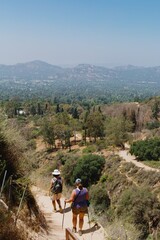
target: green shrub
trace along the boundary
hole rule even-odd
[[[130,153],[135,155],[140,161],[149,160],[156,160],[156,161],[160,160],[160,138],[155,138],[153,139],[141,140],[133,143],[131,146],[130,151]]]
[[[97,147],[94,145],[91,145],[87,146],[87,147],[83,149],[83,153],[93,153],[97,151]]]
[[[148,130],[156,129],[160,127],[160,122],[156,121],[154,122],[149,122],[146,124],[146,128],[150,129]]]
[[[94,210],[96,213],[101,212],[103,212],[109,208],[110,204],[110,199],[107,192],[107,188],[106,188],[105,184],[99,183],[97,184],[92,186],[90,190],[90,196],[91,202],[94,208]]]
[[[83,156],[78,160],[73,172],[72,179],[73,183],[74,182],[76,178],[81,178],[83,182],[83,184],[87,187],[97,182],[99,179],[101,175],[101,172],[103,168],[105,163],[105,159],[102,157],[97,155],[89,154],[90,155],[85,155]]]
[[[35,149],[36,149],[36,141],[34,139],[30,139],[32,140],[28,141],[28,145],[27,143],[28,148]]]
[[[96,142],[97,147],[97,151],[100,151],[106,148],[106,141],[104,140],[99,140],[99,138]]]
[[[131,187],[123,192],[119,199],[117,207],[117,216],[120,217],[124,217],[126,221],[136,225],[136,227],[140,232],[141,230],[141,238],[139,239],[143,239],[147,237],[149,233],[149,223],[150,221],[151,223],[154,218],[158,218],[160,222],[160,204],[155,194],[154,194],[147,188],[143,188]]]

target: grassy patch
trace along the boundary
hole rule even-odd
[[[151,167],[155,168],[160,169],[160,161],[143,161],[144,164],[150,167]]]

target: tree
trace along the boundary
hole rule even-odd
[[[91,154],[87,155],[82,156],[79,160],[78,160],[73,172],[73,175],[71,176],[73,184],[76,178],[81,178],[84,185],[85,186],[87,187],[91,185],[92,184],[96,183],[99,179],[101,175],[101,172],[103,168],[105,163],[105,159],[103,157]]]
[[[68,114],[66,114],[68,113],[64,111],[64,112],[57,113],[56,116],[56,123],[59,124],[69,125],[69,120],[70,118]]]
[[[54,123],[50,120],[45,119],[43,122],[42,129],[41,127],[41,131],[43,138],[44,142],[48,144],[52,149],[54,145],[56,149],[55,140],[55,132]]]
[[[76,137],[76,131],[81,130],[81,125],[79,121],[77,120],[79,119],[70,119],[69,126],[70,124],[71,133],[72,131],[74,135],[74,139],[75,145],[77,140]]]
[[[105,128],[106,136],[106,140],[109,145],[122,146],[120,147],[124,148],[124,142],[128,141],[129,140],[129,136],[128,132],[130,132],[132,131],[133,123],[132,125],[131,121],[127,120],[123,117],[111,117],[113,118],[108,118],[106,122],[106,130]]]
[[[131,112],[130,121],[131,121],[133,125],[132,129],[133,133],[135,131],[137,127],[137,123],[135,110],[132,110]]]
[[[36,109],[34,105],[31,105],[30,110],[31,115],[33,115],[33,117],[36,113]]]
[[[65,141],[64,143],[65,139],[65,135],[66,127],[64,124],[58,124],[56,123],[54,127],[56,139],[59,139],[60,142],[63,150],[65,143]]]
[[[100,138],[104,137],[104,118],[102,114],[98,111],[93,111],[95,112],[90,113],[87,118],[86,123],[87,130],[88,134],[87,134],[89,138],[93,137],[95,142],[96,142],[96,140],[99,136]]]
[[[60,108],[59,104],[57,104],[56,109],[56,113],[59,113],[60,112]]]
[[[79,114],[76,106],[74,109],[73,107],[72,113],[72,117],[75,119],[79,119]]]
[[[43,113],[43,112],[41,108],[41,104],[39,102],[37,105],[37,113],[38,115],[42,115]]]
[[[84,115],[83,119],[82,126],[84,132],[83,135],[83,139],[86,145],[87,130],[87,119],[90,112],[89,111],[89,110],[85,112]]]
[[[152,108],[152,115],[155,120],[158,120],[159,106],[157,101],[156,100]]]

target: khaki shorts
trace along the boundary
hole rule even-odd
[[[88,209],[87,206],[78,208],[73,207],[72,209],[72,213],[76,215],[78,215],[80,213],[84,213],[84,214],[88,213]]]
[[[62,193],[58,193],[58,194],[53,193],[52,198],[52,200],[56,201],[54,200],[60,200],[61,196],[62,198]]]

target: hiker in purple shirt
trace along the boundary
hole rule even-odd
[[[73,190],[70,198],[65,200],[66,203],[72,202],[72,204],[71,206],[73,215],[72,219],[73,227],[72,231],[74,232],[78,231],[76,230],[77,222],[77,218],[79,214],[79,232],[78,230],[80,237],[82,234],[82,229],[84,221],[84,216],[88,211],[88,207],[87,202],[89,198],[88,192],[87,188],[83,187],[81,179],[77,178],[75,182],[76,186],[76,189]]]

